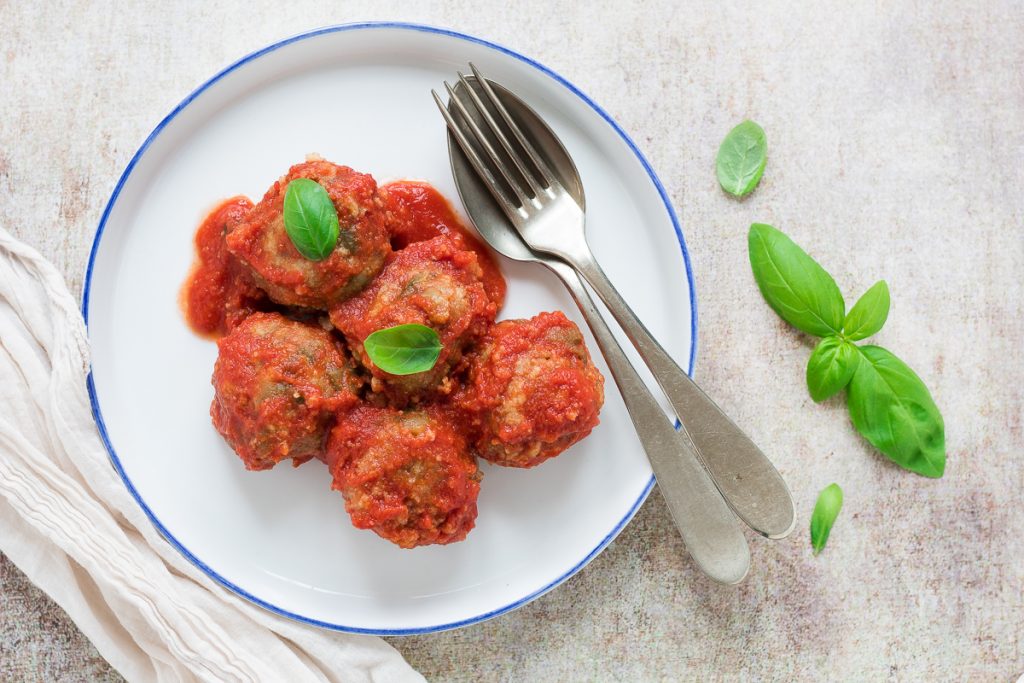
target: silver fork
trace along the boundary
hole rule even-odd
[[[454,178],[465,208],[481,236],[497,252],[513,260],[543,264],[561,279],[580,308],[603,356],[657,479],[658,486],[694,563],[709,577],[721,583],[734,584],[742,580],[750,566],[749,548],[736,518],[696,456],[689,440],[676,430],[659,403],[629,360],[591,298],[581,279],[569,265],[554,257],[531,250],[505,218],[454,139],[449,132],[449,154]],[[583,204],[582,186],[574,170],[566,174],[568,191]],[[526,106],[508,91],[495,86],[514,112]],[[541,140],[539,145],[557,145],[552,133]]]
[[[445,88],[459,116],[457,120],[443,105],[436,91],[433,95],[452,133],[506,217],[531,249],[556,257],[572,266],[596,291],[646,363],[671,404],[700,459],[733,510],[749,527],[770,538],[781,538],[791,533],[795,520],[792,498],[783,480],[766,456],[690,378],[657,342],[613,286],[593,256],[585,237],[585,212],[553,169],[575,168],[571,163],[550,163],[539,154],[520,126],[545,125],[532,110],[524,109],[537,119],[516,121],[475,66],[470,63],[477,89],[459,72],[460,89],[468,96],[460,96],[446,81]],[[569,156],[560,143],[556,152]]]

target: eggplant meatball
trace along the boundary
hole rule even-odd
[[[218,355],[212,380],[216,393],[210,409],[213,424],[250,470],[269,469],[288,457],[297,465],[313,457],[322,457],[325,439],[333,416],[357,404],[361,381],[338,341],[325,329],[290,320],[277,313],[256,313],[247,318],[218,342]]]
[[[375,180],[370,176],[323,160],[312,160],[291,167],[286,175],[275,183],[239,226],[230,232],[226,238],[228,249],[250,269],[257,284],[276,302],[281,304],[325,309],[359,292],[380,271],[390,250],[389,237]],[[338,213],[340,231],[336,247],[326,259],[315,261],[301,255],[286,232],[283,215],[283,205],[288,183],[298,178],[315,180],[326,190]]]
[[[448,374],[460,361],[465,347],[484,333],[496,314],[497,305],[488,298],[481,281],[482,273],[475,253],[460,249],[444,236],[409,245],[393,255],[381,273],[365,291],[330,310],[331,321],[345,336],[357,360],[372,373],[371,387],[375,392],[382,393],[398,407],[417,402],[429,394],[448,394],[454,384]],[[429,371],[403,376],[392,375],[377,368],[364,350],[363,342],[372,332],[411,322],[433,328],[441,339],[442,349],[434,367]]]
[[[472,442],[480,456],[496,464],[515,467],[532,467],[560,453],[589,434],[599,421],[598,415],[603,403],[603,377],[593,364],[580,330],[560,312],[540,314],[531,319],[502,321],[493,327],[469,361],[468,382],[454,398],[455,405],[463,411],[473,437]]]
[[[481,475],[463,437],[443,410],[435,406],[420,410],[403,412],[394,409],[363,406],[354,410],[334,427],[328,441],[327,459],[333,478],[333,487],[341,492],[353,524],[359,529],[371,529],[380,536],[404,548],[433,544],[445,544],[463,540],[475,524]]]
[[[385,210],[386,219],[391,235],[391,248],[398,251],[413,243],[428,240],[443,235],[452,241],[459,249],[472,251],[477,254],[479,264],[482,270],[482,282],[485,290],[498,309],[503,305],[507,284],[491,253],[465,226],[441,193],[428,183],[404,180],[388,183],[380,187],[380,194]]]

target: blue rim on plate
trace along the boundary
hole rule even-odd
[[[149,146],[175,117],[210,86],[240,67],[266,54],[295,42],[326,34],[358,30],[399,29],[444,35],[487,47],[514,58],[549,76],[577,96],[603,118],[629,147],[641,164],[656,188],[672,223],[682,253],[689,289],[691,313],[691,337],[688,372],[692,375],[696,350],[697,330],[696,300],[690,259],[678,218],[665,189],[650,164],[626,132],[596,103],[566,79],[542,64],[502,45],[449,29],[403,22],[362,22],[319,28],[287,38],[248,54],[225,68],[202,84],[178,104],[154,129],[133,156],[120,177],[104,209],[93,240],[85,276],[82,306],[83,316],[88,329],[91,278],[98,249],[109,215],[134,167]],[[655,483],[653,475],[628,512],[593,550],[563,575],[542,588],[503,607],[469,618],[445,624],[407,629],[368,629],[337,624],[309,618],[278,607],[249,593],[220,575],[185,548],[164,526],[140,496],[124,469],[109,439],[97,396],[93,376],[90,370],[87,384],[93,415],[101,437],[109,453],[113,466],[130,493],[159,532],[176,550],[208,576],[232,592],[273,613],[310,625],[343,632],[387,636],[416,635],[448,630],[477,623],[511,611],[539,597],[577,573],[608,545],[632,518],[644,501]]]

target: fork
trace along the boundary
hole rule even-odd
[[[683,433],[677,431],[660,404],[627,357],[605,320],[598,311],[581,279],[569,265],[554,257],[532,251],[500,212],[450,132],[448,136],[449,158],[459,194],[480,236],[498,253],[513,260],[544,265],[562,280],[579,307],[605,360],[657,480],[658,486],[689,554],[697,567],[715,582],[735,585],[747,574],[750,564],[749,546],[735,516],[694,453],[692,445]],[[503,88],[499,94],[514,108],[526,106]],[[570,181],[568,189],[583,202],[582,184]],[[579,181],[574,171],[565,177]],[[549,134],[546,139],[550,143],[555,138]]]
[[[693,382],[643,325],[603,272],[585,240],[585,211],[567,190],[546,159],[542,157],[474,64],[469,64],[479,89],[474,89],[462,73],[458,74],[461,88],[469,97],[462,97],[445,81],[445,88],[460,117],[456,119],[444,106],[435,91],[434,97],[458,143],[507,218],[530,249],[559,258],[577,271],[596,291],[640,355],[663,390],[702,463],[737,516],[756,531],[769,538],[783,538],[793,530],[795,518],[792,499],[784,480],[768,459],[722,410]]]

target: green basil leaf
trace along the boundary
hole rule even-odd
[[[864,339],[878,332],[883,326],[887,318],[890,306],[890,296],[887,283],[883,280],[876,283],[858,300],[845,317],[843,326],[844,336],[852,341]]]
[[[283,215],[286,232],[297,250],[306,258],[313,260],[322,260],[328,257],[336,246],[339,235],[339,221],[336,208],[325,189],[316,181],[305,178],[298,178],[289,182],[284,199]]]
[[[748,237],[749,258],[755,279],[767,303],[785,320],[800,330],[819,337],[840,334],[845,312],[845,303],[837,285],[831,276],[785,234],[769,225],[756,223],[751,225]]]
[[[408,375],[427,371],[433,368],[439,357],[442,346],[437,332],[430,328],[419,324],[405,324],[380,330],[369,335],[363,343],[364,350],[376,366],[385,372],[395,375]]]
[[[853,377],[861,357],[855,345],[835,336],[823,338],[813,352],[809,359],[806,372],[807,385],[812,398],[816,403],[826,400],[847,386]]]
[[[858,347],[862,357],[848,389],[848,407],[854,427],[874,446],[900,466],[927,477],[937,478],[943,476],[946,459],[943,419],[926,386],[910,368],[889,351],[879,346]]]
[[[843,504],[843,493],[841,489],[836,483],[832,483],[820,492],[811,517],[810,534],[814,555],[819,554],[826,544],[831,530]]]
[[[758,184],[763,174],[766,164],[767,143],[764,131],[757,123],[747,120],[734,127],[725,137],[720,147],[716,160],[716,171],[719,183],[725,191],[737,197],[741,197],[751,192]]]

